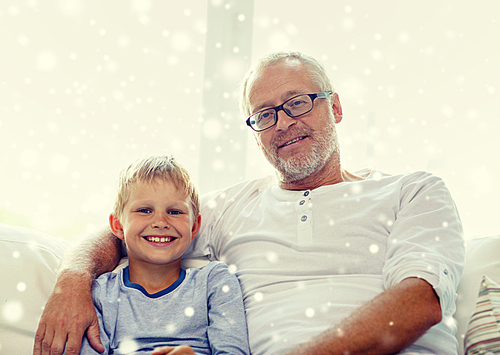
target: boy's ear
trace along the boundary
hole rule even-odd
[[[121,239],[124,239],[124,235],[123,228],[119,220],[114,214],[110,214],[109,219],[109,221],[110,227],[114,235]]]
[[[198,214],[196,218],[194,220],[192,228],[192,233],[191,240],[195,238],[199,231],[201,226],[201,214]]]

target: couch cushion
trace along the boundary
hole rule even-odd
[[[500,283],[500,236],[487,237],[468,240],[466,243],[466,262],[462,278],[458,288],[457,305],[457,311],[454,317],[457,322],[458,331],[457,332],[457,337],[459,344],[459,355],[464,355],[464,340],[470,318],[476,308],[476,302],[483,277],[485,275],[495,282]]]
[[[54,237],[28,229],[4,224],[0,224],[0,273],[1,277],[0,298],[0,354],[32,354],[34,336],[43,307],[54,286],[56,271],[59,266],[62,255],[66,247],[66,242]]]
[[[484,275],[480,288],[476,304],[476,308],[470,319],[467,332],[465,338],[465,342],[464,347],[465,353],[469,355],[476,354],[500,353],[500,285],[492,280],[488,277]]]

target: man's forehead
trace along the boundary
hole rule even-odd
[[[307,68],[298,60],[294,59],[277,63],[269,67],[265,68],[254,74],[254,76],[249,82],[249,93],[248,98],[253,112],[257,111],[263,108],[273,106],[277,104],[276,100],[281,101],[285,101],[291,97],[311,91],[313,84],[308,74]]]

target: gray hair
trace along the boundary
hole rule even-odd
[[[306,66],[309,71],[310,77],[313,83],[317,85],[321,91],[329,91],[334,92],[334,89],[323,65],[314,58],[300,52],[292,51],[290,52],[279,52],[271,53],[261,58],[247,74],[244,79],[241,91],[241,108],[245,116],[249,116],[251,114],[250,110],[249,95],[249,84],[250,78],[258,75],[268,68],[272,66],[285,61],[294,59],[298,60]]]

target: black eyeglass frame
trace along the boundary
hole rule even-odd
[[[326,98],[334,93],[331,91],[324,91],[326,92],[310,93],[306,93],[297,95],[287,100],[282,104],[278,106],[274,107],[266,108],[262,110],[256,112],[249,116],[246,123],[250,128],[256,132],[261,132],[266,130],[276,125],[278,120],[278,111],[283,110],[288,116],[293,118],[298,117],[310,112],[314,107],[314,100],[317,98]],[[292,115],[288,110],[284,108],[284,105],[290,101],[298,97],[304,95],[308,95],[311,100],[311,108],[305,112],[298,115]],[[252,117],[258,115],[264,111],[268,111],[269,110],[274,110],[275,112],[274,119],[274,123],[268,127],[260,130],[254,128],[250,122]]]

